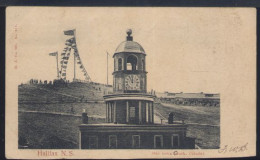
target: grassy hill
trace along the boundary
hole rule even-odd
[[[78,127],[81,123],[81,118],[82,110],[85,109],[89,116],[89,123],[101,123],[105,121],[105,105],[103,101],[103,93],[112,89],[101,85],[97,85],[80,83],[71,83],[66,86],[39,85],[20,85],[18,89],[19,96],[19,121],[18,125],[19,129],[19,140],[20,148],[41,149],[55,148],[60,149],[78,149],[79,132]],[[187,132],[187,136],[196,138],[196,144],[202,148],[218,148],[220,141],[220,120],[219,107],[179,106],[181,105],[167,104],[155,104],[155,120],[160,122],[160,118],[167,119],[170,112],[175,112],[175,121],[183,120],[189,124]],[[70,111],[73,107],[73,113]]]
[[[220,124],[220,108],[218,107],[212,107],[192,106],[186,106],[171,104],[161,103],[161,105],[157,105],[156,104],[155,109],[159,110],[162,115],[166,118],[167,118],[169,113],[172,112],[174,112],[176,116],[176,120],[185,120],[186,123],[197,123],[201,124],[218,125]]]
[[[71,83],[66,86],[40,85],[41,84],[35,85],[21,85],[18,87],[19,107],[19,113],[18,117],[19,121],[18,125],[19,129],[19,144],[21,148],[40,149],[38,148],[46,149],[50,148],[69,149],[75,149],[79,147],[78,144],[79,132],[78,127],[81,123],[81,116],[83,109],[88,113],[89,119],[89,123],[100,123],[105,121],[105,105],[103,101],[103,95],[105,87],[83,83]],[[71,112],[72,108],[74,112]]]
[[[171,104],[167,104],[161,103],[163,104],[156,104],[155,107],[155,111],[159,112],[162,119],[168,120],[167,119],[170,112],[174,112],[176,121],[184,120],[188,125],[187,134],[187,136],[196,138],[195,142],[199,147],[203,148],[212,149],[219,148],[220,140],[220,108],[218,107],[211,107],[189,106],[183,106]]]
[[[62,104],[19,104],[18,126],[19,128],[19,138],[26,141],[26,142],[20,144],[29,148],[38,149],[40,148],[45,149],[51,148],[68,149],[73,149],[78,148],[78,138],[79,132],[78,127],[82,122],[81,115],[84,108],[88,114],[89,118],[89,123],[100,123],[105,121],[105,103],[64,103]],[[73,106],[74,113],[71,113],[71,107]]]
[[[57,115],[53,114],[37,113],[19,112],[19,127],[18,131],[19,137],[19,144],[22,145],[18,148],[25,148],[23,146],[26,146],[31,149],[75,149],[79,148],[79,132],[78,127],[81,123],[81,116],[65,115]],[[105,121],[101,118],[93,118],[89,117],[89,123],[100,123]]]
[[[27,84],[19,85],[18,90],[18,95],[19,103],[55,103],[60,102],[85,102],[90,100],[93,101],[101,101],[103,100],[103,96],[105,92],[111,92],[112,88],[111,87],[107,87],[103,85],[97,85],[86,83],[67,83],[67,84],[63,86],[61,85],[57,86],[53,85],[35,84]]]

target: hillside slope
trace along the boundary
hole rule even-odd
[[[82,123],[81,116],[83,109],[88,113],[89,119],[89,123],[100,123],[105,121],[105,105],[103,101],[103,93],[106,88],[101,86],[81,83],[72,83],[65,86],[42,85],[40,84],[20,85],[18,88],[19,99],[18,112],[19,110],[18,119],[19,148],[38,149],[74,149],[78,148],[79,140],[78,134],[79,134],[78,126]]]
[[[155,107],[155,114],[166,121],[170,112],[173,112],[175,116],[174,116],[176,121],[184,120],[188,125],[187,134],[187,136],[191,137],[196,138],[196,139],[195,143],[201,148],[210,149],[214,149],[219,148],[220,140],[220,108],[218,107],[212,107],[188,106],[183,106],[171,104],[167,104],[161,103],[163,104],[156,104]]]
[[[33,84],[24,84],[19,86],[18,89],[18,95],[19,103],[42,103],[73,102],[85,102],[89,100],[94,101],[103,101],[103,97],[104,93],[111,92],[112,88],[102,85],[95,85],[87,83],[68,83],[67,85],[61,86],[50,85],[38,84],[37,85]]]
[[[101,123],[105,121],[105,105],[103,98],[105,87],[95,85],[71,83],[70,85],[57,87],[50,85],[23,85],[19,86],[19,140],[20,148],[25,148],[22,146],[27,146],[27,148],[40,148],[44,149],[51,148],[67,149],[78,148],[78,127],[81,123],[81,115],[83,108],[89,114],[89,123]],[[160,118],[167,122],[168,115],[171,111],[175,113],[175,120],[179,121],[184,120],[188,125],[187,136],[196,138],[196,144],[202,148],[218,148],[220,141],[220,107],[183,106],[171,104],[157,103],[155,106],[155,121],[160,123]]]

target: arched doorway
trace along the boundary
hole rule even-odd
[[[133,55],[130,55],[127,59],[127,70],[132,70],[133,71],[137,69],[137,57]]]

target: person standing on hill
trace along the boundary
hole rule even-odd
[[[73,106],[71,106],[71,114],[74,114],[75,112]]]

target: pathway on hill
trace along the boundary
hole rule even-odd
[[[67,113],[57,112],[53,112],[39,111],[31,111],[19,110],[19,112],[29,113],[33,113],[46,114],[56,115],[69,116],[80,117],[83,115],[77,114]],[[103,119],[106,117],[102,116],[96,115],[87,116],[90,118],[99,118]]]

